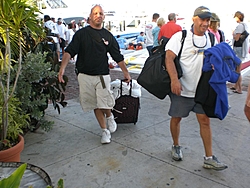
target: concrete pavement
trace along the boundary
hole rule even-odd
[[[67,100],[68,106],[61,109],[61,114],[58,114],[50,105],[46,112],[46,119],[54,122],[53,130],[49,132],[38,130],[34,133],[29,133],[25,135],[25,148],[21,155],[21,161],[33,164],[42,168],[48,173],[55,185],[59,178],[63,178],[64,182],[65,188],[168,188],[230,188],[248,188],[250,181],[250,157],[249,153],[250,149],[250,126],[244,114],[243,109],[246,97],[246,90],[241,94],[236,94],[228,89],[228,96],[231,107],[225,119],[221,121],[218,119],[211,119],[211,123],[213,134],[213,150],[215,154],[221,162],[228,164],[229,168],[223,171],[219,171],[207,170],[202,167],[204,151],[202,141],[199,134],[199,127],[194,113],[190,113],[189,117],[183,119],[181,123],[181,130],[180,139],[184,155],[184,160],[180,162],[172,160],[170,154],[172,141],[169,129],[169,124],[170,118],[167,113],[169,106],[169,98],[162,100],[156,98],[142,88],[141,107],[139,113],[139,118],[137,124],[119,124],[118,129],[112,136],[112,143],[105,145],[100,144],[101,134],[101,130],[92,112],[88,113],[84,113],[81,108],[78,99]],[[243,85],[247,85],[249,80],[249,73],[243,75]]]

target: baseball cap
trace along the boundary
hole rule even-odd
[[[214,14],[216,13],[211,13],[211,17],[210,21],[220,22],[220,20],[218,16],[219,15]]]
[[[62,22],[62,18],[58,18],[58,22]]]
[[[201,6],[197,8],[196,9],[194,12],[194,16],[197,16],[202,19],[206,18],[210,18],[211,17],[211,13],[209,9],[208,8],[204,6]]]

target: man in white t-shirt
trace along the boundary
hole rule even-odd
[[[66,46],[65,42],[66,40],[66,34],[67,30],[66,26],[61,22],[63,22],[62,18],[58,18],[57,24],[56,24],[58,32],[59,32],[60,40],[60,47],[62,51],[62,54],[64,54],[64,49]]]
[[[145,40],[146,47],[150,56],[152,54],[151,51],[152,47],[153,49],[153,43],[154,43],[152,31],[157,25],[157,19],[161,16],[157,13],[154,13],[152,18],[152,22],[151,22],[147,24],[146,23],[145,30],[146,42]]]
[[[181,46],[182,30],[174,34],[167,43],[165,48],[166,52],[166,67],[169,73],[171,80],[171,92],[169,96],[171,101],[170,109],[168,113],[171,117],[170,124],[170,130],[173,142],[172,149],[172,158],[177,161],[184,159],[179,141],[181,119],[188,116],[191,111],[195,113],[200,126],[200,134],[203,142],[205,153],[203,167],[216,170],[223,170],[227,168],[227,165],[219,162],[217,158],[213,155],[212,148],[212,136],[209,117],[205,113],[201,105],[194,101],[196,89],[202,72],[202,70],[204,55],[204,50],[211,47],[210,37],[208,35],[207,30],[210,22],[211,14],[210,10],[206,7],[202,6],[196,9],[193,18],[192,17],[193,23],[191,30],[187,30],[187,35],[185,39],[182,52],[180,58],[180,62],[183,72],[183,76],[178,80],[176,69],[173,61],[180,51]]]
[[[57,54],[60,53],[60,48],[59,44],[60,38],[59,33],[56,26],[56,22],[55,24],[51,19],[49,15],[44,15],[44,26],[46,30],[46,34],[48,38],[53,39],[49,41],[48,42],[49,47],[50,45],[51,50],[57,52]]]

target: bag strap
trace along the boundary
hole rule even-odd
[[[243,33],[246,29],[245,26],[245,24],[244,23],[239,23],[243,25],[244,29]]]
[[[130,84],[129,94],[131,97],[132,89],[132,80],[131,78],[129,85]],[[120,85],[120,93],[121,91],[120,96],[122,96],[122,82],[126,80],[121,80]]]
[[[186,30],[182,30],[182,34],[181,43],[181,47],[177,57],[178,61],[179,60],[181,55],[184,43],[187,33],[187,31]]]
[[[209,32],[208,33],[210,39],[211,45],[212,46],[214,46],[215,41],[215,37],[213,33]]]

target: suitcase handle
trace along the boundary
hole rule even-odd
[[[131,97],[132,89],[132,78],[130,81],[130,87],[129,94]],[[124,80],[121,80],[120,87],[121,95],[122,97],[122,82],[125,82],[126,80],[127,79],[122,79]]]

